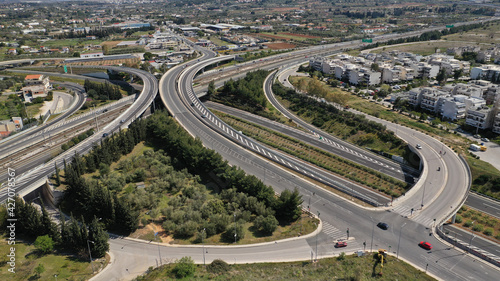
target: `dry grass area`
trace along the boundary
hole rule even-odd
[[[299,37],[311,39],[319,38],[321,37],[315,36],[301,34],[291,33],[278,33],[281,34],[290,36]]]
[[[276,50],[287,49],[291,49],[296,47],[296,45],[288,43],[268,43],[264,45],[267,45],[269,49]]]
[[[460,41],[436,40],[437,41],[416,42],[400,44],[392,46],[386,46],[373,49],[367,51],[374,53],[381,53],[387,51],[397,50],[403,52],[409,52],[422,55],[429,55],[435,53],[437,49],[440,53],[445,53],[448,48],[465,46],[469,46],[476,43],[472,42]]]
[[[121,42],[123,41],[121,40],[119,41],[106,41],[101,43],[101,46],[107,46],[111,49],[115,47]]]
[[[132,65],[137,64],[140,62],[140,58],[133,58],[129,59],[121,59],[113,60],[93,61],[83,62],[63,63],[66,65],[86,65],[91,66],[110,65]]]
[[[382,268],[375,255],[369,254],[362,256],[341,254],[337,257],[331,258],[319,259],[317,262],[305,261],[278,263],[234,264],[230,261],[227,269],[214,270],[209,270],[210,266],[197,265],[196,270],[192,276],[185,277],[181,280],[229,280],[233,281],[264,280],[314,281],[321,280],[360,280],[364,281],[373,280],[383,281],[388,280],[397,280],[404,281],[415,280],[426,281],[435,279],[418,269],[403,261],[392,256],[387,257]],[[176,280],[173,270],[176,265],[175,263],[171,263],[158,268],[139,278],[137,280],[147,281],[160,280]],[[344,252],[349,253],[349,245]]]

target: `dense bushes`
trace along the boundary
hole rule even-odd
[[[249,72],[244,78],[236,81],[232,80],[232,79],[224,83],[224,86],[214,95],[210,95],[212,100],[250,112],[256,114],[272,119],[276,119],[266,111],[267,101],[263,89],[263,84],[269,72],[265,70],[258,70],[253,72]]]
[[[336,123],[341,123],[348,127],[352,128],[349,134],[354,135],[364,131],[365,137],[359,137],[356,144],[364,146],[371,142],[370,138],[375,138],[388,145],[388,150],[395,147],[399,147],[403,145],[402,140],[397,137],[393,132],[386,130],[385,125],[366,119],[363,115],[353,113],[348,111],[340,110],[336,107],[327,103],[323,103],[318,101],[313,98],[298,93],[293,90],[287,89],[278,84],[273,84],[273,90],[274,94],[290,102],[289,108],[300,116],[312,119],[311,123],[318,128],[325,128]]]
[[[95,82],[89,81],[91,80],[86,79],[84,83],[84,87],[86,92],[89,97],[95,100],[117,100],[123,97],[120,91],[120,87],[112,84],[106,81],[105,83]]]
[[[95,216],[100,216],[107,227],[116,231],[127,232],[133,231],[138,227],[139,213],[146,210],[150,219],[161,222],[166,232],[177,238],[189,239],[194,236],[199,243],[203,234],[207,237],[219,234],[224,242],[234,241],[234,235],[236,230],[236,241],[241,239],[246,235],[244,225],[248,222],[253,222],[256,230],[269,234],[276,229],[278,222],[291,223],[300,217],[302,200],[297,191],[285,191],[277,198],[272,188],[265,185],[254,176],[247,175],[239,168],[230,165],[217,153],[204,147],[199,139],[194,139],[164,112],[157,112],[147,119],[139,120],[131,124],[128,130],[103,141],[84,157],[75,156],[73,162],[65,167],[67,188],[63,204],[77,215],[88,220]],[[159,150],[147,150],[142,154],[118,162],[116,171],[110,171],[109,165],[119,159],[121,155],[131,152],[135,144],[146,139]],[[100,178],[86,180],[81,176],[85,173],[94,173],[98,167]],[[204,184],[218,182],[218,192],[212,194]],[[140,181],[147,181],[147,188],[139,189],[134,185]]]

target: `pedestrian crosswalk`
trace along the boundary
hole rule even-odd
[[[419,208],[413,208],[412,212],[412,208],[401,204],[390,210],[392,211],[401,215],[401,216],[410,218],[411,220],[419,223],[427,227],[428,227],[432,226],[434,222],[434,218],[431,218],[421,213],[421,209]]]
[[[329,236],[335,240],[343,238],[346,238],[346,233],[338,229],[327,222],[323,221],[322,233],[324,233]]]

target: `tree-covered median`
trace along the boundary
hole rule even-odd
[[[273,93],[280,98],[287,101],[289,109],[303,119],[311,122],[311,124],[334,135],[345,139],[361,147],[367,147],[378,151],[389,152],[403,157],[406,153],[406,144],[391,131],[387,130],[385,126],[376,122],[368,120],[362,115],[339,109],[333,105],[319,101],[306,95],[297,93],[295,90],[288,89],[277,83],[273,85]]]
[[[87,155],[83,157],[76,155],[72,163],[65,165],[64,180],[66,187],[64,199],[61,205],[65,211],[87,220],[97,216],[110,231],[128,234],[151,223],[163,226],[162,234],[194,243],[200,243],[201,239],[217,236],[217,242],[227,243],[236,241],[244,238],[248,230],[255,237],[269,236],[280,227],[291,225],[302,216],[301,206],[302,200],[297,191],[286,190],[277,196],[271,187],[265,185],[254,176],[246,175],[242,169],[230,165],[216,152],[204,147],[199,139],[194,139],[165,112],[158,112],[148,118],[135,121],[127,130],[105,139]],[[147,149],[142,153],[120,159],[124,155],[129,154],[137,144],[144,141],[149,146],[156,149]],[[280,232],[288,231],[280,228]]]

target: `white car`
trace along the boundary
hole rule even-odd
[[[421,149],[423,147],[419,144],[417,144],[416,147],[417,149]]]

